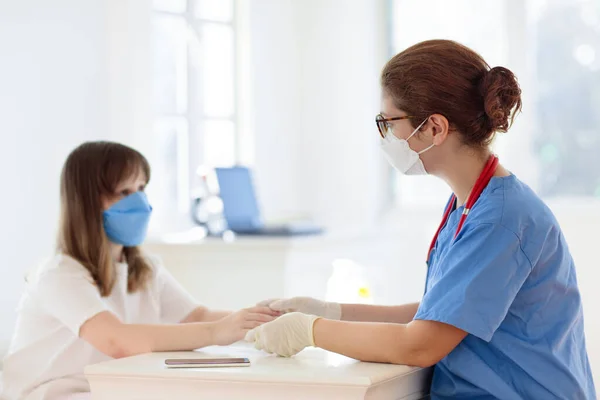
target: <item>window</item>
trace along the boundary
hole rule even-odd
[[[538,183],[539,192],[545,196],[594,196],[600,199],[600,168],[595,167],[600,149],[600,63],[600,3],[593,1],[572,0],[550,1],[536,1],[531,22],[536,31],[535,70],[537,95],[536,102],[535,128],[533,132],[533,149],[540,169],[545,171]]]
[[[231,165],[238,161],[237,146],[237,135],[238,129],[236,103],[236,24],[234,0],[153,0],[153,75],[154,141],[156,147],[151,159],[153,170],[152,183],[149,187],[156,212],[156,223],[162,230],[176,227],[178,219],[189,221],[190,193],[196,183],[196,170],[201,165],[218,166]]]
[[[441,38],[456,40],[476,50],[493,66],[502,65],[512,69],[519,78],[523,91],[523,111],[507,135],[500,134],[494,145],[503,163],[545,198],[567,197],[600,198],[600,169],[591,167],[600,152],[600,114],[594,111],[600,109],[600,5],[594,0],[505,0],[494,2],[467,0],[443,1],[393,0],[391,9],[392,21],[392,48],[395,53],[422,40]],[[398,202],[403,206],[430,204],[443,205],[451,191],[441,182],[433,178],[395,176],[394,186]]]

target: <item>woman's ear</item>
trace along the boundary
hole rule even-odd
[[[434,114],[430,116],[430,124],[432,132],[433,144],[437,146],[441,145],[446,139],[449,133],[449,123],[446,117],[440,114]]]

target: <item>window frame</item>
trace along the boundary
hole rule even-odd
[[[171,167],[176,170],[177,182],[177,189],[176,204],[169,205],[174,211],[165,212],[164,218],[175,222],[175,226],[191,226],[189,211],[192,204],[194,191],[199,182],[197,175],[199,168],[205,164],[205,138],[206,132],[203,127],[206,121],[225,121],[233,124],[233,147],[234,164],[240,164],[244,158],[241,134],[241,121],[242,111],[240,106],[242,93],[240,79],[241,62],[240,51],[241,7],[236,0],[231,0],[232,13],[231,19],[226,21],[218,19],[196,17],[195,10],[196,2],[192,0],[186,0],[185,11],[181,12],[168,11],[158,8],[153,3],[150,8],[152,19],[162,16],[178,18],[185,22],[187,30],[196,36],[201,50],[203,45],[202,28],[204,24],[221,25],[231,28],[232,46],[232,80],[233,96],[232,113],[226,116],[207,115],[202,93],[203,64],[195,65],[190,44],[186,40],[186,107],[185,112],[166,112],[159,110],[154,105],[152,112],[152,123],[154,127],[161,121],[173,118],[184,120],[187,125],[187,133],[184,138],[177,137],[177,145],[188,149],[183,157],[188,168],[182,169],[181,161]]]

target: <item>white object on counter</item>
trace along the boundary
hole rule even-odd
[[[421,399],[428,392],[430,370],[397,365],[365,363],[314,348],[308,349],[292,358],[281,358],[258,351],[245,342],[226,347],[209,347],[197,352],[154,353],[105,362],[87,367],[85,373],[91,387],[93,400],[182,400],[193,399],[248,400],[283,399],[288,400],[311,399],[344,400],[363,399],[378,400],[382,399],[411,400]],[[163,365],[166,358],[187,358],[246,357],[251,360],[251,367],[226,368],[168,369]]]
[[[351,260],[345,259],[338,259],[333,262],[332,274],[327,283],[326,301],[339,303],[362,304],[373,304],[373,300],[370,285],[365,276],[365,267],[362,266]]]

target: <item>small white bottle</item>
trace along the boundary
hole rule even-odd
[[[363,267],[351,260],[345,259],[334,260],[332,274],[328,280],[327,287],[326,301],[342,303],[363,304],[373,304],[373,300],[369,283],[366,279]]]

